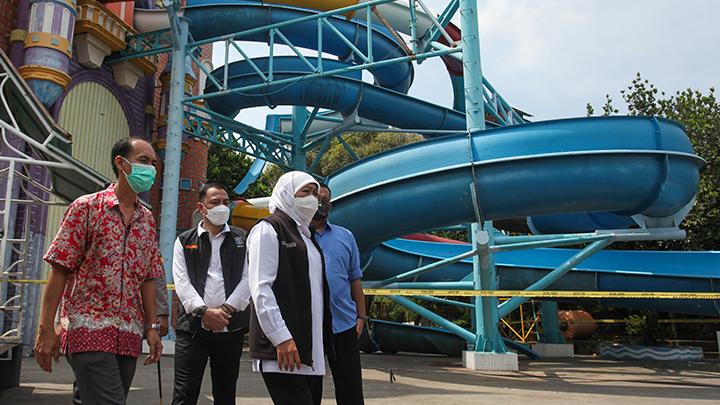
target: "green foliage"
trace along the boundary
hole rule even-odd
[[[236,197],[232,190],[242,179],[247,172],[252,163],[252,159],[239,153],[218,145],[212,144],[209,149],[208,158],[207,178],[208,182],[218,182],[226,186],[231,193],[231,198]],[[260,197],[269,195],[272,189],[270,185],[261,178],[260,180],[251,185],[247,191],[242,196],[248,198]]]
[[[414,134],[378,132],[355,132],[343,134],[342,137],[345,142],[360,159],[397,147],[422,140],[421,136]],[[331,142],[327,150],[323,155],[319,164],[314,173],[324,177],[352,163],[353,158],[346,148],[336,137]],[[264,172],[261,179],[272,187],[280,176],[284,173],[283,169],[276,165],[269,165]],[[307,153],[307,164],[308,170],[319,153],[320,147]]]
[[[687,231],[688,237],[682,241],[665,241],[650,243],[625,244],[626,248],[642,248],[682,250],[720,250],[720,104],[717,100],[714,87],[706,93],[691,89],[679,91],[672,95],[666,95],[638,73],[629,86],[620,92],[630,115],[645,115],[662,117],[677,121],[683,124],[697,154],[705,159],[708,163],[702,173],[694,208],[685,220],[682,227]],[[618,112],[608,94],[603,109],[604,115],[610,115]],[[594,111],[589,102],[586,107],[589,114]]]
[[[420,141],[423,139],[420,135],[401,133],[373,132],[357,132],[344,134],[343,139],[360,159],[394,148],[411,143]],[[317,171],[320,175],[324,177],[352,163],[353,159],[351,155],[338,139],[331,141],[330,146],[322,158]],[[318,151],[312,151],[308,156],[308,167],[317,155]]]
[[[642,336],[645,332],[647,321],[647,317],[644,315],[640,315],[634,314],[626,317],[626,325],[625,330],[628,335],[633,336]]]

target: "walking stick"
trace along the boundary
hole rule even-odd
[[[159,405],[163,405],[162,394],[162,387],[161,374],[161,370],[160,359],[158,359],[157,366],[158,378],[159,398]]]

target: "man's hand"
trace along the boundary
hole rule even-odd
[[[158,317],[158,321],[160,325],[159,334],[160,337],[163,337],[167,335],[169,330],[169,323],[168,316],[166,315],[159,315]]]
[[[212,331],[220,331],[228,325],[231,315],[227,314],[222,308],[208,308],[206,311],[202,321],[203,326],[208,329]]]
[[[365,325],[365,320],[362,318],[358,318],[356,322],[356,326],[355,327],[358,338],[359,337],[361,336]]]
[[[276,347],[278,366],[281,370],[286,370],[293,371],[297,368],[298,370],[301,366],[301,362],[297,348],[295,343],[293,339],[289,339]]]
[[[153,328],[149,328],[146,333],[146,337],[150,352],[144,361],[144,365],[148,365],[159,361],[162,354],[163,347],[161,341],[158,331]]]
[[[53,326],[49,327],[40,327],[38,330],[34,349],[36,360],[41,369],[49,373],[52,373],[52,358],[58,363],[60,355],[59,350],[60,335]]]

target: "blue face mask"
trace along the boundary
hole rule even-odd
[[[150,190],[155,181],[156,171],[155,166],[138,163],[130,163],[127,159],[123,158],[126,162],[132,166],[131,174],[124,173],[129,186],[136,193],[142,193]]]

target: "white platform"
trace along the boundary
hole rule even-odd
[[[565,344],[543,343],[538,343],[531,345],[532,350],[537,352],[544,357],[549,358],[574,358],[574,344]]]
[[[516,353],[489,353],[469,351],[463,351],[463,367],[473,370],[496,371],[516,371],[519,369],[518,362],[518,357]]]

